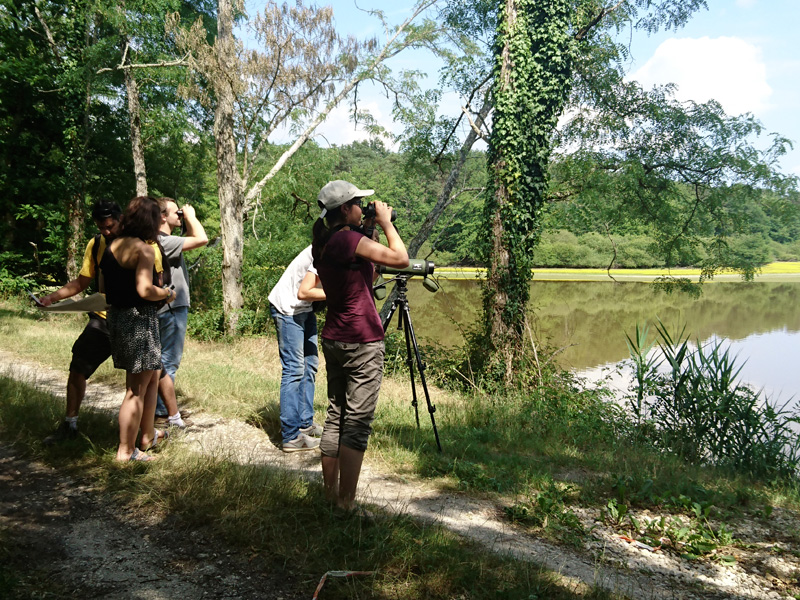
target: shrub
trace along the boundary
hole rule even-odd
[[[794,476],[800,464],[800,441],[790,427],[800,421],[786,406],[778,407],[746,385],[736,382],[741,369],[725,347],[725,340],[715,339],[704,345],[698,342],[693,351],[684,329],[676,336],[671,335],[659,320],[657,330],[660,337],[659,346],[667,372],[659,370],[653,360],[649,372],[632,385],[638,397],[648,397],[649,428],[656,431],[656,442],[668,451],[676,453],[690,462],[724,465],[759,477]],[[642,343],[630,345],[632,357],[636,360],[636,347],[647,347]]]
[[[4,267],[0,267],[0,297],[6,298],[23,294],[32,286],[32,280],[24,276],[15,275]]]

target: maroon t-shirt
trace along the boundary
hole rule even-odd
[[[355,256],[356,248],[363,235],[359,232],[342,229],[334,233],[329,240],[320,259],[314,263],[326,295],[327,312],[325,325],[321,334],[323,338],[336,341],[352,343],[364,343],[382,340],[384,336],[383,328],[372,297],[373,263]]]

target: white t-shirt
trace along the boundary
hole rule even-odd
[[[297,295],[300,285],[306,274],[310,272],[316,275],[317,271],[313,266],[312,250],[310,244],[289,264],[281,277],[268,296],[268,300],[281,313],[285,315],[292,315],[312,311],[312,303],[308,301],[298,300]]]

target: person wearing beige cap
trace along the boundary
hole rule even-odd
[[[362,234],[364,202],[375,190],[363,190],[346,181],[336,180],[325,185],[317,197],[322,213],[313,228],[312,252],[318,280],[309,284],[321,283],[327,299],[327,317],[321,336],[327,374],[329,404],[320,446],[324,484],[327,498],[343,510],[352,510],[364,454],[370,434],[382,378],[384,355],[384,332],[372,295],[372,284],[375,274],[373,264],[405,269],[409,263],[406,248],[392,222],[392,209],[384,202],[375,199],[375,221],[363,223],[369,227],[377,224],[386,235],[386,246]]]

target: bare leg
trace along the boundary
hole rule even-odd
[[[337,504],[341,508],[349,510],[353,507],[359,477],[364,455],[363,451],[355,450],[341,445],[339,452],[339,462],[340,476],[338,500]]]
[[[169,417],[178,413],[178,408],[174,383],[170,375],[168,374],[158,380],[158,391],[167,409]]]
[[[153,374],[157,372],[152,370],[134,374],[126,372],[126,392],[119,413],[120,445],[117,452],[116,459],[121,461],[128,460],[135,450],[135,443],[144,410],[144,401],[148,386],[153,380]],[[152,440],[152,430],[150,436]]]
[[[322,455],[322,469],[326,500],[334,504],[338,503],[339,477],[339,458],[333,457]]]
[[[66,417],[77,417],[83,399],[85,394],[87,378],[81,373],[70,371],[67,384],[67,390]]]
[[[143,401],[143,409],[141,419],[139,426],[142,432],[141,439],[141,448],[146,449],[150,447],[155,435],[154,421],[156,408],[156,402],[158,387],[158,379],[160,371],[156,370],[151,372],[152,376],[147,385]]]

